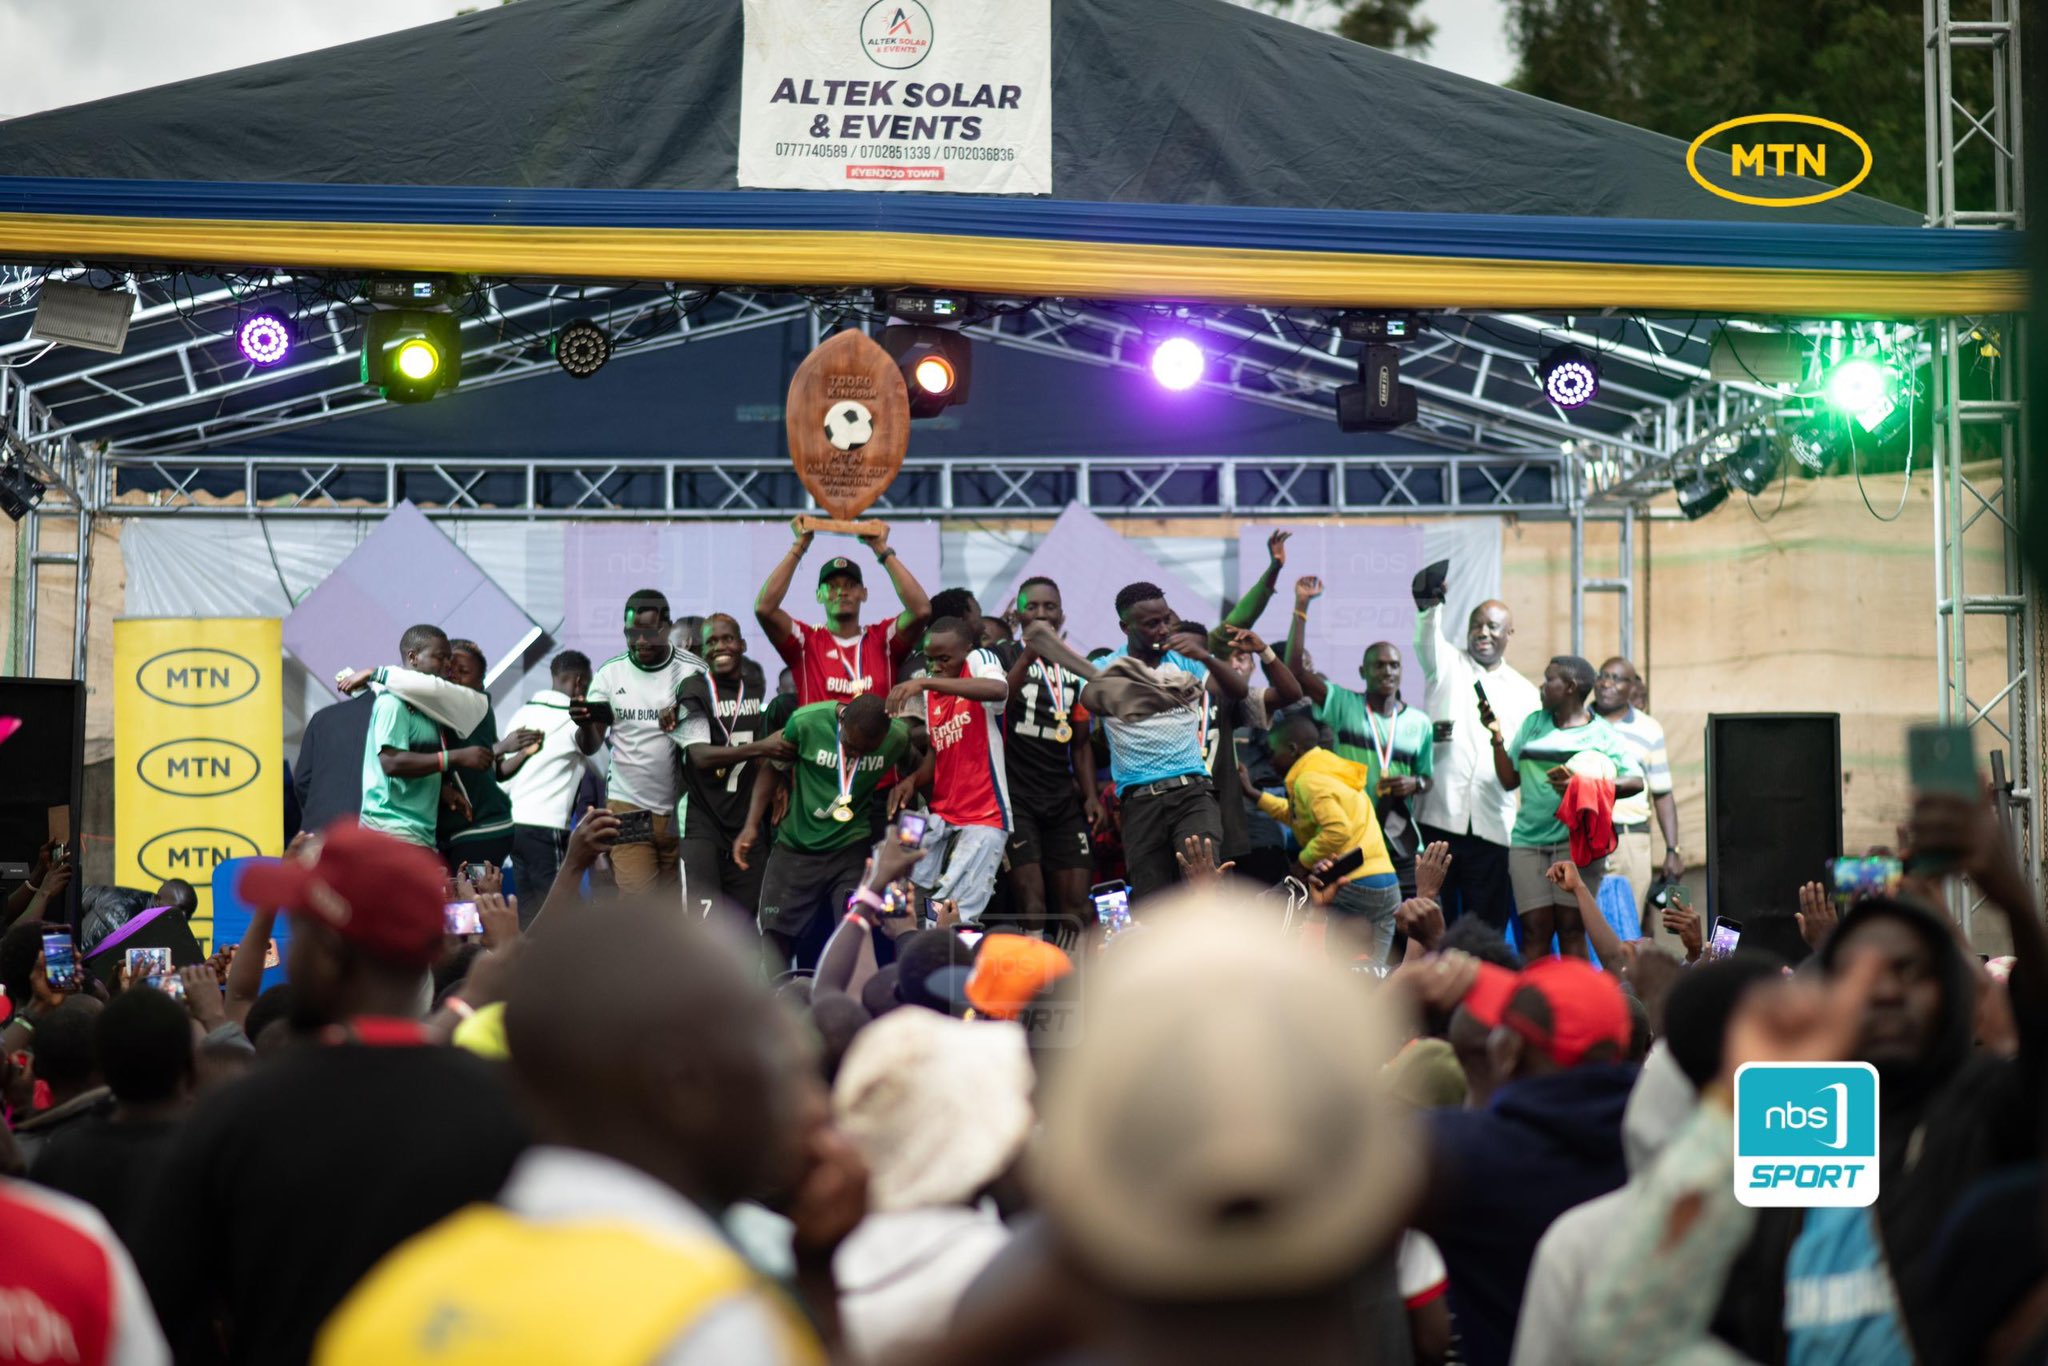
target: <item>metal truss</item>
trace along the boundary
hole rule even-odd
[[[1145,461],[1122,457],[908,460],[876,510],[896,515],[983,519],[1051,518],[1075,501],[1103,516],[1497,514],[1564,515],[1569,462],[1555,451],[1547,455],[1426,454],[1407,457],[1197,458]],[[124,489],[153,485],[149,503],[123,502],[108,510],[123,516],[376,516],[409,499],[433,517],[464,519],[760,519],[816,510],[787,461],[495,461],[429,461],[371,458],[119,456],[106,459],[111,477]],[[233,501],[200,496],[218,489]]]
[[[1945,721],[1987,730],[1986,747],[2008,756],[2007,828],[2038,891],[2048,877],[2048,832],[2043,832],[2042,773],[2048,754],[2040,673],[2043,657],[2043,610],[2022,560],[2020,519],[2027,463],[2022,457],[2028,338],[2025,318],[2004,316],[1978,319],[1942,319],[1931,326],[1938,710]],[[2016,0],[1989,0],[1988,19],[1957,19],[1950,0],[1923,0],[1928,225],[2018,232],[2025,224],[2021,24]],[[1968,165],[1986,172],[1990,202],[1964,204],[1958,192],[1958,169]],[[1969,929],[1977,900],[1974,889],[1956,889],[1954,906]],[[1971,559],[1992,559],[1999,567],[1992,583],[1968,572]],[[1972,674],[1972,653],[1981,666],[1988,654],[1997,662]]]
[[[56,426],[54,417],[12,372],[0,368],[0,458],[25,469],[47,487],[44,501],[27,516],[20,553],[26,560],[27,609],[23,614],[21,669],[28,677],[36,674],[42,588],[52,570],[67,570],[71,574],[73,603],[68,677],[85,678],[90,600],[93,525],[105,502],[104,459],[98,451],[78,442],[49,436]],[[59,519],[69,523],[72,538],[69,549],[45,545]]]

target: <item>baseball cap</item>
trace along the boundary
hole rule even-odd
[[[817,583],[822,586],[834,577],[849,577],[856,583],[864,583],[861,569],[856,563],[845,557],[835,557],[826,561],[821,567]]]
[[[1503,1024],[1537,1046],[1560,1067],[1577,1066],[1591,1049],[1603,1043],[1614,1045],[1617,1061],[1627,1055],[1633,1030],[1626,1000],[1613,978],[1582,959],[1548,956],[1515,973],[1490,964],[1479,963],[1477,979],[1461,1004],[1482,1024],[1490,1028]]]
[[[963,990],[968,1004],[981,1016],[1003,1020],[1016,1020],[1042,989],[1074,970],[1070,957],[1055,945],[1023,934],[989,934],[982,940]]]
[[[1145,931],[1092,965],[1080,1006],[1089,1041],[1042,1078],[1043,1131],[1031,1155],[1036,1187],[1057,1234],[1089,1274],[1127,1294],[1148,1299],[1246,1299],[1323,1288],[1346,1277],[1396,1236],[1421,1173],[1421,1153],[1411,1118],[1381,1076],[1398,1040],[1383,1000],[1329,960],[1302,954],[1283,937],[1249,923],[1227,894],[1199,889],[1163,897]]]
[[[293,859],[250,866],[241,873],[236,893],[247,904],[313,917],[379,960],[407,966],[431,966],[442,949],[445,872],[437,859],[425,850],[347,819],[330,827],[311,861]]]

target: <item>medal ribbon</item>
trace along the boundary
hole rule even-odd
[[[739,682],[738,691],[733,703],[732,722],[728,723],[721,714],[716,678],[710,679],[713,701],[713,714],[724,734],[727,747],[731,747],[734,730],[744,705],[744,676],[742,675]]]
[[[851,787],[852,771],[847,765],[839,725],[835,718],[835,733],[836,769],[838,776],[839,798],[835,805],[851,808],[852,803]]]
[[[1056,722],[1069,720],[1069,710],[1065,703],[1064,692],[1065,670],[1057,664],[1050,664],[1051,672],[1049,676],[1046,671],[1049,664],[1041,660],[1032,667],[1049,691],[1052,711]]]
[[[845,673],[850,685],[850,695],[857,696],[865,691],[865,678],[860,666],[860,658],[863,641],[858,637],[850,649],[840,645],[835,637],[831,637],[828,632],[828,639],[832,641],[831,650],[834,658]]]
[[[1395,722],[1389,719],[1386,738],[1382,743],[1377,714],[1369,707],[1367,713],[1368,726],[1374,749],[1379,759],[1379,776],[1382,781],[1388,776],[1388,769],[1392,759]],[[1397,702],[1396,718],[1399,713]]]

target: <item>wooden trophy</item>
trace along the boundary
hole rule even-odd
[[[904,461],[910,422],[906,384],[896,363],[883,348],[859,330],[843,330],[826,339],[801,363],[791,382],[786,403],[786,431],[792,461],[803,485],[830,517],[800,516],[799,529],[865,536],[881,532],[882,522],[858,519],[892,483]]]

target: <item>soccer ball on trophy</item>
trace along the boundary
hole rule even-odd
[[[872,413],[860,402],[842,401],[831,406],[825,417],[823,428],[826,440],[835,449],[848,452],[860,449],[871,439],[874,433]]]

